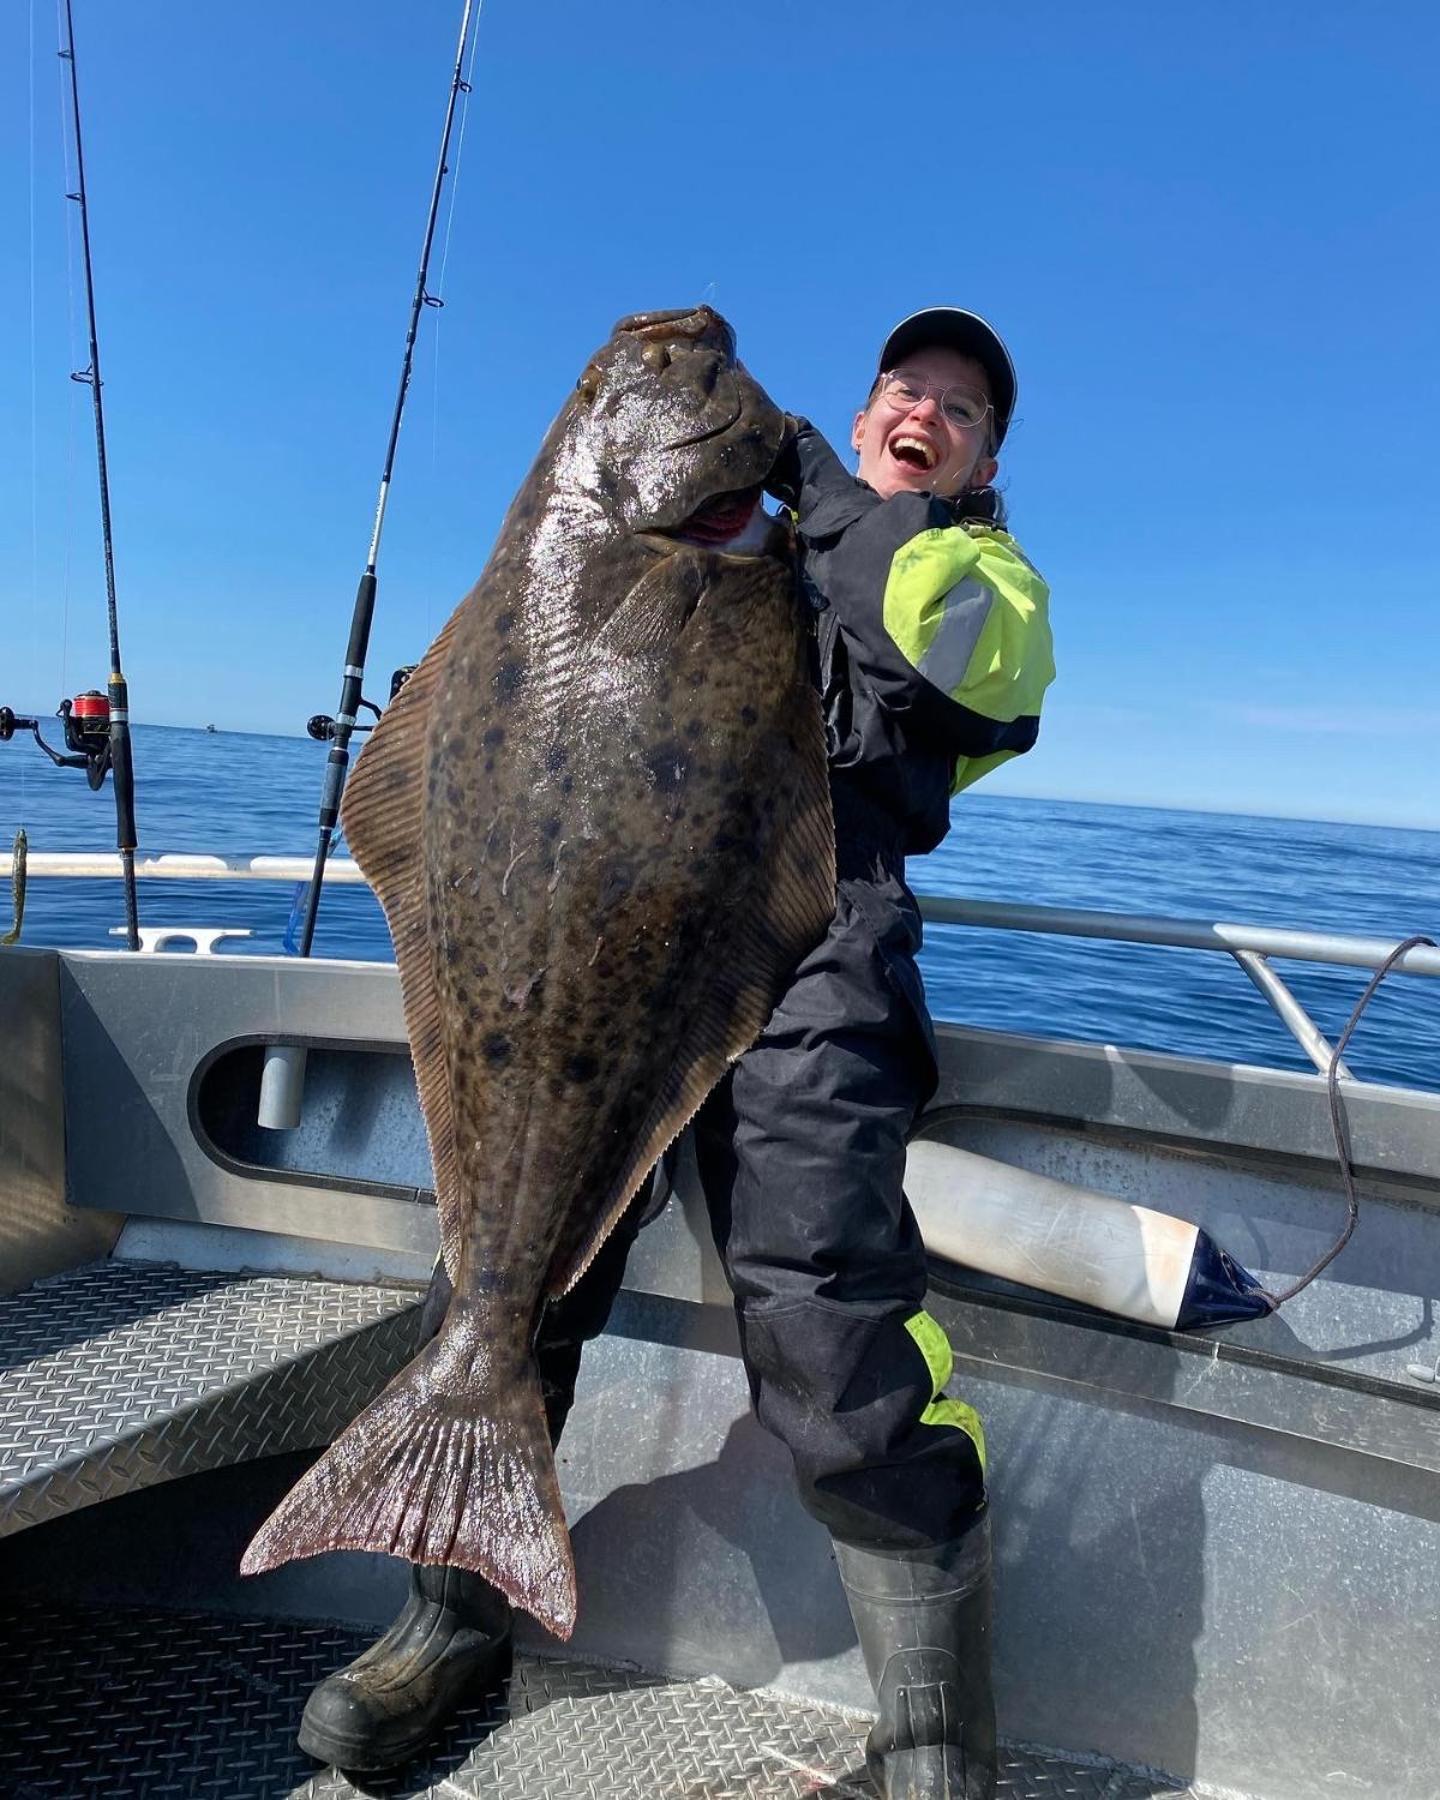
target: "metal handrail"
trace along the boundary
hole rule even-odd
[[[1376,970],[1388,961],[1400,942],[1340,934],[1085,910],[1023,905],[924,895],[920,899],[923,915],[929,922],[1026,931],[1148,945],[1224,952],[1234,957],[1319,1072],[1353,1080],[1352,1073],[1294,993],[1270,965],[1270,957]],[[1396,971],[1440,977],[1440,949],[1415,946],[1393,964]]]
[[[1235,955],[1243,950],[1264,956],[1360,968],[1377,969],[1401,940],[1223,922],[1211,922],[1148,915],[1027,905],[926,895],[919,898],[927,921],[1223,952]],[[1395,969],[1411,974],[1440,977],[1440,950],[1420,947],[1408,951]]]
[[[1104,911],[1030,905],[922,894],[918,901],[928,923],[999,929],[1225,953],[1236,960],[1320,1072],[1328,1074],[1333,1064],[1343,1078],[1351,1073],[1294,993],[1269,964],[1274,957],[1338,966],[1377,969],[1392,955],[1399,941],[1325,932]],[[170,853],[136,859],[135,875],[143,879],[304,882],[312,877],[312,861],[300,856],[240,856]],[[121,871],[121,858],[113,853],[29,853],[29,877],[112,878]],[[1440,977],[1440,948],[1412,947],[1393,967],[1406,974]],[[364,877],[352,858],[330,859],[324,880],[339,884],[364,885]],[[0,881],[10,874],[11,855],[0,853]]]
[[[924,894],[918,896],[924,918],[935,924],[957,924],[1163,946],[1255,955],[1370,969],[1378,968],[1401,940],[1121,912],[1064,908]],[[147,879],[299,882],[310,878],[312,863],[308,856],[167,853],[136,858],[136,877]],[[120,858],[113,853],[55,853],[30,850],[28,861],[29,878],[113,878],[120,873]],[[1403,973],[1440,978],[1440,950],[1420,947],[1409,951],[1395,967]],[[326,881],[364,886],[364,878],[353,859],[336,858],[327,865]],[[0,882],[11,875],[11,853],[0,851]]]
[[[167,853],[138,857],[136,861],[136,876],[141,879],[308,882],[314,866],[310,856],[265,855],[231,856],[216,854]],[[113,879],[120,871],[119,855],[98,852],[42,853],[30,852],[27,864],[27,877]],[[327,865],[325,881],[345,884],[364,885],[364,878],[353,859],[332,859]],[[0,881],[9,876],[11,865],[11,853],[0,851]]]

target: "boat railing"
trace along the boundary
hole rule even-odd
[[[921,894],[918,899],[927,922],[1223,953],[1236,960],[1320,1072],[1328,1074],[1336,1057],[1334,1047],[1272,964],[1275,959],[1375,970],[1392,957],[1400,940],[1241,923]],[[135,876],[145,880],[307,882],[313,862],[306,856],[167,853],[135,857]],[[121,875],[121,859],[116,853],[29,853],[28,877],[113,879]],[[190,937],[205,950],[233,932],[169,927],[144,929],[145,949],[158,950],[179,937]],[[1440,978],[1440,949],[1421,946],[1409,949],[1393,966],[1398,973]],[[325,881],[335,885],[366,885],[354,859],[336,858],[327,863]],[[11,876],[11,855],[0,852],[0,882]],[[1355,1079],[1342,1062],[1337,1071],[1343,1078]]]

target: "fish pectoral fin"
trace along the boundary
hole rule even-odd
[[[466,1354],[449,1328],[396,1377],[378,1399],[355,1419],[270,1515],[245,1552],[241,1573],[257,1574],[293,1559],[341,1549],[386,1553],[414,1563],[462,1567],[480,1574],[559,1637],[569,1638],[577,1613],[574,1568],[538,1377],[533,1365],[500,1396],[465,1377]]]
[[[391,932],[401,984],[406,1025],[434,1171],[444,1259],[452,1278],[459,1264],[460,1212],[454,1127],[426,900],[424,840],[428,731],[435,690],[449,654],[458,610],[385,712],[361,754],[347,788],[341,811],[343,828],[358,865],[381,903]]]
[[[612,659],[625,660],[632,656],[665,649],[681,634],[703,597],[709,578],[707,559],[702,552],[679,548],[661,555],[625,593],[597,634],[588,656],[595,668],[607,667]]]

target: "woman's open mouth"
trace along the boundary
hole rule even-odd
[[[885,446],[891,458],[909,471],[917,473],[930,473],[938,467],[941,460],[939,449],[914,431],[902,430],[892,435]]]

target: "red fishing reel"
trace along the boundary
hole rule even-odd
[[[111,709],[107,695],[97,690],[89,690],[60,702],[56,713],[63,723],[64,740],[69,754],[61,754],[44,741],[37,718],[19,716],[10,707],[0,707],[0,742],[7,742],[19,731],[29,731],[42,751],[58,766],[85,768],[90,788],[99,790],[111,765]]]
[[[74,698],[62,701],[56,712],[62,720],[67,749],[84,764],[90,787],[94,790],[101,786],[111,761],[111,743],[110,739],[111,707],[106,695],[96,690],[87,690]]]

